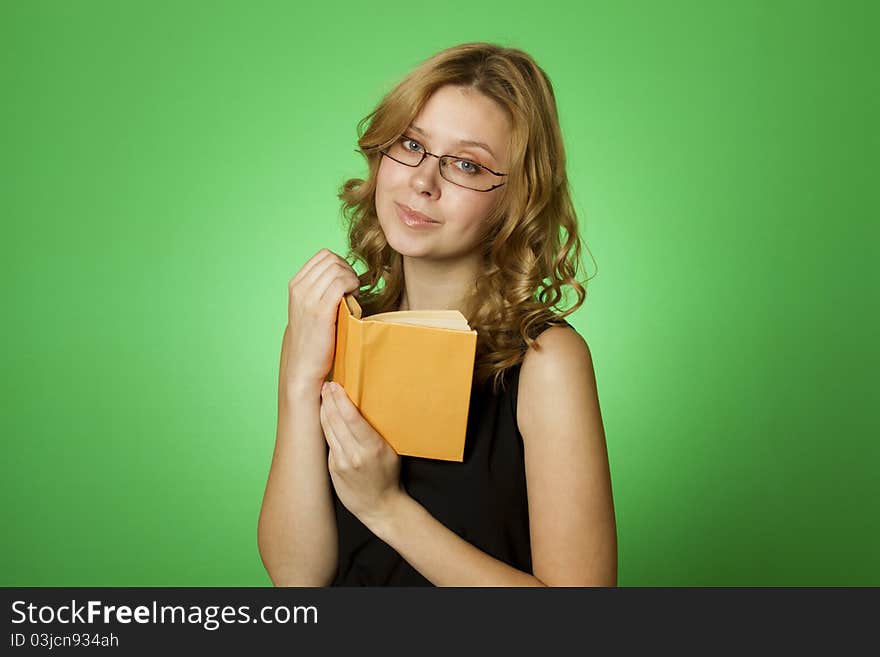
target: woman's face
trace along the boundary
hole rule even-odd
[[[464,255],[474,250],[481,235],[484,221],[504,190],[503,186],[487,192],[476,191],[459,186],[441,177],[438,158],[427,156],[418,167],[410,167],[383,156],[380,162],[377,181],[376,204],[379,222],[390,246],[400,254],[411,257],[448,258]],[[472,90],[466,91],[461,87],[449,85],[436,89],[405,133],[425,150],[436,155],[456,155],[483,165],[496,172],[507,173],[507,142],[510,126],[504,111],[489,98]],[[428,227],[411,227],[404,222],[399,212],[399,204],[439,222]],[[483,142],[492,153],[472,145],[461,145],[460,141]],[[497,182],[504,182],[505,178],[497,178]]]

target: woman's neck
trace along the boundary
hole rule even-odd
[[[479,273],[480,262],[479,255],[456,261],[435,261],[403,256],[404,280],[404,288],[398,310],[462,310],[472,291],[474,283]]]

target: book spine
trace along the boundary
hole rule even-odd
[[[337,310],[336,331],[336,341],[332,367],[329,379],[344,386],[346,385],[346,357],[348,340],[349,324],[349,315],[347,310],[342,303]]]
[[[363,352],[363,336],[365,327],[363,322],[353,317],[349,317],[348,328],[348,336],[346,348],[346,379],[344,386],[355,404],[360,407],[362,402],[363,394],[364,365]]]

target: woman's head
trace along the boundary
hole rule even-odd
[[[507,155],[510,124],[505,112],[496,102],[470,87],[447,84],[434,91],[401,137],[379,162],[375,195],[375,203],[379,224],[389,245],[399,254],[412,257],[449,259],[472,253],[483,240],[487,217],[501,196],[506,176],[496,175],[507,171]],[[398,209],[401,205],[437,221],[433,229],[413,229],[401,222]],[[455,159],[440,159],[432,156],[453,155]],[[483,147],[461,142],[480,142]]]
[[[339,194],[349,226],[350,254],[367,265],[361,278],[366,287],[359,297],[365,316],[397,309],[404,288],[402,256],[447,258],[477,253],[483,265],[463,312],[478,335],[476,377],[480,383],[494,373],[496,387],[505,369],[520,362],[531,342],[547,324],[558,324],[584,302],[584,288],[575,278],[580,258],[580,241],[565,168],[566,161],[553,90],[548,77],[526,52],[487,43],[468,43],[443,50],[421,63],[393,88],[358,125],[360,152],[365,156],[369,169],[367,178],[346,180]],[[496,188],[483,192],[461,187],[441,176],[436,158],[427,155],[418,167],[409,167],[382,154],[401,148],[438,155],[452,155],[507,175],[491,177]],[[415,231],[402,225],[395,209],[398,202],[438,221],[441,226]],[[565,284],[575,288],[579,300],[560,316],[549,310],[561,301]],[[483,142],[494,155],[476,147],[458,144],[461,139]],[[470,170],[468,163],[459,163],[460,168]]]

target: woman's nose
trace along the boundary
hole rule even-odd
[[[436,196],[439,193],[441,176],[439,170],[438,161],[430,157],[426,157],[421,164],[413,168],[411,178],[411,184],[414,189],[420,193],[425,193]]]

